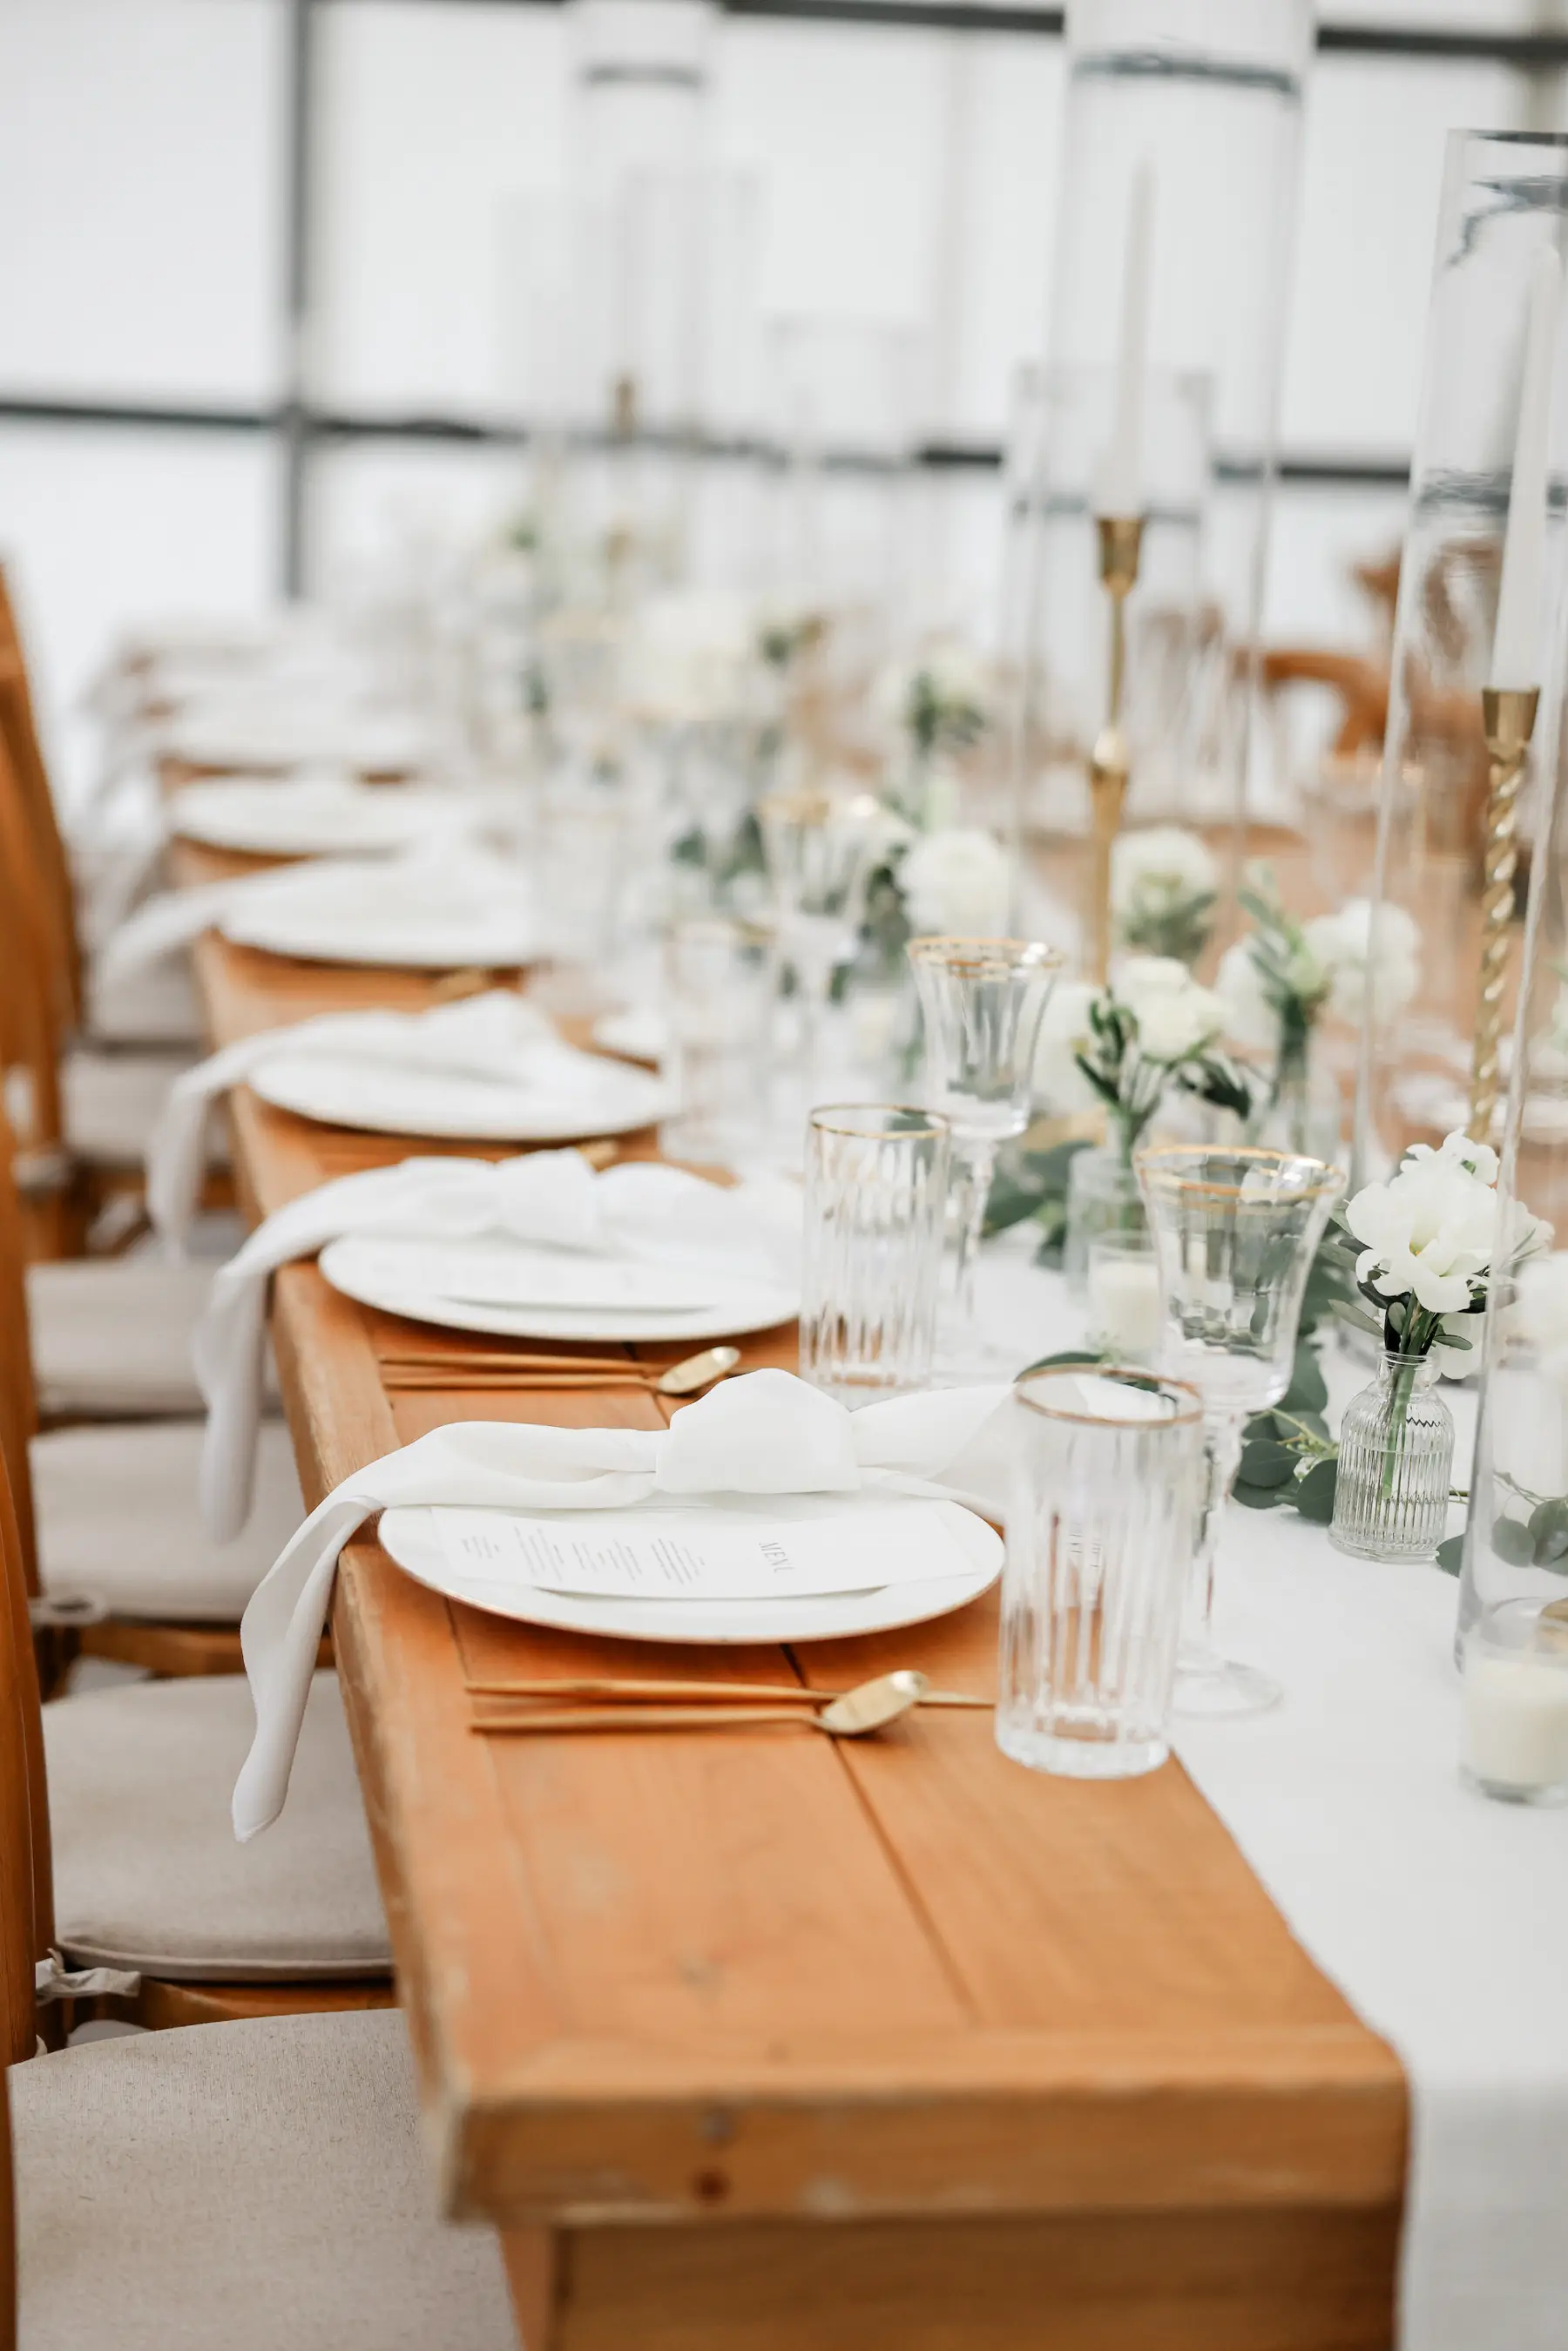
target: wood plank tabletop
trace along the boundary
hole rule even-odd
[[[601,1645],[490,1619],[422,1589],[368,1540],[344,1553],[333,1628],[444,2206],[502,2229],[528,2351],[680,2351],[1052,2346],[1052,2351],[1371,2351],[1388,2343],[1406,2159],[1406,2092],[1399,2064],[1308,1959],[1179,1764],[1112,1786],[1040,1777],[1001,1758],[984,1713],[924,1711],[876,1742],[844,1747],[781,1729],[507,1740],[473,1732],[473,1682],[589,1671],[845,1681],[899,1664],[985,1692],[995,1675],[995,1595],[934,1625],[811,1649],[731,1652]],[[272,1325],[307,1499],[396,1445],[460,1417],[655,1427],[663,1408],[638,1384],[586,1393],[389,1389],[387,1355],[481,1345],[359,1308],[300,1264],[277,1277]],[[206,935],[194,960],[214,1043],[319,1010],[430,1002],[429,977],[287,963]],[[242,1198],[256,1216],[332,1176],[432,1146],[308,1124],[238,1091],[230,1105]],[[747,1364],[794,1362],[789,1330],[746,1344]],[[182,846],[179,877],[206,880],[234,864]]]

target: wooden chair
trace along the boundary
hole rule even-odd
[[[163,2351],[174,2342],[220,2345],[236,2351],[517,2351],[499,2250],[491,2232],[442,2225],[423,2146],[405,2027],[396,2010],[279,2016],[114,2039],[42,2054],[37,2051],[37,1964],[51,1948],[52,1880],[44,1741],[20,1593],[19,1548],[3,1468],[0,1474],[0,2001],[8,2075],[0,2082],[0,2351]]]
[[[243,1668],[236,1625],[249,1594],[305,1513],[287,1433],[280,1421],[262,1425],[256,1513],[234,1543],[214,1545],[201,1525],[194,1495],[204,1427],[198,1420],[136,1421],[51,1427],[42,1432],[29,1336],[29,1292],[24,1270],[21,1206],[10,1176],[10,1137],[0,1113],[0,1435],[22,1499],[24,1553],[29,1593],[57,1609],[85,1595],[97,1599],[104,1612],[94,1622],[68,1615],[58,1648],[112,1657],[162,1676],[238,1674]],[[82,1269],[113,1286],[118,1277],[163,1270],[110,1264]]]

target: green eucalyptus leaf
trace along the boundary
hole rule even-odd
[[[1533,1546],[1533,1562],[1539,1565],[1552,1565],[1568,1557],[1568,1499],[1555,1498],[1544,1500],[1532,1510],[1528,1524]]]
[[[1327,1386],[1316,1353],[1310,1345],[1302,1344],[1296,1349],[1291,1386],[1281,1403],[1282,1408],[1298,1414],[1321,1413],[1326,1406],[1328,1399]]]
[[[1498,1557],[1510,1564],[1525,1565],[1534,1563],[1534,1539],[1527,1523],[1500,1516],[1493,1522],[1490,1533],[1491,1548]]]
[[[1288,1499],[1283,1486],[1260,1487],[1249,1485],[1239,1479],[1232,1489],[1232,1499],[1241,1506],[1255,1510],[1267,1510],[1278,1507]]]
[[[1444,1573],[1458,1577],[1462,1572],[1465,1538],[1462,1533],[1446,1539],[1437,1547],[1436,1562]]]
[[[1244,1446],[1238,1474],[1239,1479],[1253,1487],[1283,1487],[1294,1477],[1299,1458],[1293,1448],[1277,1442],[1256,1442]]]
[[[1333,1517],[1338,1470],[1337,1459],[1316,1462],[1298,1482],[1291,1497],[1301,1516],[1313,1523],[1328,1524]]]

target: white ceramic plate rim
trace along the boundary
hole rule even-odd
[[[403,848],[439,821],[443,803],[437,795],[411,787],[346,784],[350,796],[322,822],[321,810],[288,805],[290,785],[277,780],[225,778],[188,786],[171,801],[171,822],[179,838],[242,854],[293,856],[365,855]],[[412,813],[405,791],[414,799]]]
[[[638,1062],[656,1064],[663,1059],[669,1043],[666,1025],[660,1016],[649,1010],[627,1008],[603,1015],[591,1027],[592,1042],[605,1050]]]
[[[381,1541],[396,1562],[416,1580],[439,1593],[507,1619],[611,1638],[695,1646],[761,1646],[842,1638],[926,1622],[961,1608],[988,1590],[1002,1568],[1003,1541],[985,1521],[956,1503],[941,1503],[977,1563],[970,1573],[843,1593],[808,1595],[780,1603],[635,1601],[518,1588],[515,1604],[504,1604],[493,1586],[470,1586],[448,1564],[428,1508],[404,1506],[386,1510],[381,1519]],[[824,1504],[842,1509],[844,1496],[823,1497]],[[687,1621],[677,1627],[671,1620],[674,1611],[687,1612]]]
[[[392,935],[401,927],[398,915],[388,917],[388,934],[378,939],[371,924],[357,938],[338,929],[328,906],[290,909],[258,901],[232,910],[218,925],[232,942],[292,959],[362,967],[447,971],[472,967],[508,969],[532,960],[538,953],[537,935],[518,916],[492,917],[488,930],[481,915],[453,916],[447,931],[432,920],[423,938]]]
[[[325,1056],[284,1053],[257,1066],[247,1081],[262,1101],[318,1123],[351,1127],[356,1130],[449,1140],[554,1143],[635,1132],[657,1123],[671,1108],[669,1091],[644,1071],[606,1060],[603,1101],[577,1109],[563,1104],[553,1117],[524,1091],[476,1079],[446,1078],[444,1084],[470,1083],[475,1091],[475,1116],[413,1115],[405,1102],[400,1110],[394,1096],[400,1072],[387,1070],[388,1093],[384,1113],[366,1103],[360,1090],[374,1065],[354,1062],[355,1091],[332,1102],[332,1073],[343,1065]]]
[[[617,1315],[613,1311],[566,1312],[559,1310],[465,1303],[415,1284],[384,1280],[363,1266],[363,1252],[397,1247],[396,1237],[349,1235],[333,1241],[321,1252],[319,1267],[330,1286],[360,1303],[415,1322],[487,1335],[568,1342],[676,1343],[690,1342],[694,1348],[713,1341],[769,1330],[796,1318],[799,1294],[781,1286],[737,1288],[730,1303],[685,1315],[663,1318],[653,1312]],[[426,1249],[430,1241],[422,1239],[409,1246]]]

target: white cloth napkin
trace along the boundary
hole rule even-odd
[[[262,1397],[267,1285],[271,1272],[346,1234],[407,1235],[424,1239],[470,1238],[491,1234],[595,1255],[626,1255],[693,1270],[794,1281],[799,1252],[800,1196],[781,1182],[722,1188],[674,1167],[631,1162],[597,1174],[580,1152],[532,1153],[496,1164],[456,1158],[416,1159],[342,1177],[302,1196],[266,1219],[216,1276],[192,1347],[194,1370],[209,1410],[198,1486],[204,1515],[216,1540],[232,1540],[248,1518]]]
[[[105,943],[98,957],[102,982],[111,986],[225,923],[232,914],[258,903],[301,901],[314,908],[366,898],[385,910],[404,897],[413,919],[453,907],[465,913],[517,902],[525,880],[517,868],[476,849],[458,830],[421,841],[392,856],[373,859],[322,858],[150,897]]]
[[[281,1813],[340,1551],[366,1519],[391,1505],[475,1506],[521,1510],[632,1508],[653,1495],[851,1493],[868,1489],[963,1501],[991,1513],[999,1508],[996,1493],[965,1489],[966,1456],[980,1464],[982,1433],[1009,1392],[1005,1386],[936,1391],[850,1411],[783,1370],[765,1370],[737,1377],[674,1416],[667,1430],[587,1429],[476,1422],[443,1427],[354,1473],[313,1510],[252,1596],[242,1623],[242,1646],[256,1715],[256,1733],[234,1792],[235,1834],[246,1843]]]
[[[547,1017],[513,991],[496,990],[419,1015],[376,1011],[323,1016],[238,1040],[180,1074],[150,1139],[146,1163],[149,1215],[159,1236],[174,1248],[182,1246],[194,1213],[204,1170],[206,1122],[211,1104],[267,1061],[284,1055],[351,1056],[410,1071],[501,1081],[567,1081],[604,1065],[563,1045]]]

